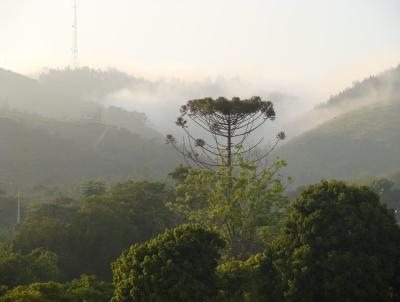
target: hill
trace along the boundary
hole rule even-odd
[[[345,110],[348,109],[353,109],[357,106],[363,106],[369,103],[373,103],[379,101],[398,100],[400,93],[400,64],[395,68],[393,68],[376,75],[371,76],[360,81],[354,82],[352,86],[345,89],[337,94],[330,97],[328,101],[318,106],[319,109],[336,109],[341,108]]]
[[[113,106],[108,107],[101,104],[101,98],[120,89],[129,83],[131,85],[144,82],[142,80],[114,70],[101,71],[85,67],[74,70],[68,68],[60,70],[49,70],[41,74],[37,80],[0,68],[0,108],[6,109],[14,109],[56,119],[67,120],[77,120],[81,119],[92,120],[100,120],[106,124],[125,128],[146,138],[162,137],[152,127],[146,115],[140,112],[130,111]]]
[[[6,184],[11,182],[29,188],[39,185],[62,185],[76,183],[82,178],[119,179],[138,177],[158,178],[165,175],[173,169],[179,162],[179,156],[159,139],[146,139],[123,128],[108,125],[94,121],[60,121],[39,116],[10,110],[2,110],[0,114],[0,182]]]
[[[293,139],[276,151],[280,158],[285,159],[288,163],[287,173],[294,177],[295,185],[302,185],[315,182],[322,178],[328,178],[347,179],[355,177],[361,174],[370,174],[375,175],[382,174],[400,167],[400,102],[390,101],[392,102],[379,102],[342,114],[307,132]]]

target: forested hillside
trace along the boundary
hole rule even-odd
[[[11,181],[23,187],[31,187],[35,185],[45,184],[49,185],[74,183],[83,178],[120,179],[131,177],[148,177],[152,178],[166,175],[179,161],[179,156],[166,146],[161,139],[147,139],[126,129],[107,125],[97,121],[61,121],[9,110],[2,110],[0,116],[0,160],[1,164],[0,182],[8,183]]]
[[[397,100],[376,102],[353,110],[335,117],[323,124],[293,139],[279,149],[277,153],[280,157],[288,162],[287,173],[294,177],[295,185],[302,185],[314,182],[322,178],[350,179],[358,177],[363,174],[381,175],[400,168],[400,118],[400,93]]]

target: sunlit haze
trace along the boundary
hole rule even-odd
[[[228,78],[239,78],[244,81],[270,87],[313,92],[321,101],[354,81],[397,65],[400,61],[400,39],[397,31],[400,26],[400,3],[395,0],[374,1],[366,0],[339,0],[335,1],[289,0],[282,1],[260,0],[243,1],[221,0],[188,1],[170,0],[139,1],[125,0],[78,0],[79,64],[97,68],[114,67],[130,73],[152,79],[171,78],[189,80],[220,77]],[[71,65],[71,60],[73,9],[71,0],[0,0],[0,66],[23,74],[32,74],[46,67],[59,68]]]

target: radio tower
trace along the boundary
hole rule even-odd
[[[78,37],[77,10],[77,0],[73,0],[73,26],[72,24],[73,30],[73,41],[72,54],[73,68],[76,69],[79,67],[78,54]]]

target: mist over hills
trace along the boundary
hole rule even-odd
[[[121,180],[128,178],[156,178],[165,177],[182,159],[164,144],[163,136],[153,128],[146,115],[142,112],[130,111],[114,106],[101,105],[101,98],[128,85],[143,83],[144,81],[114,70],[101,71],[88,68],[73,70],[67,68],[62,70],[49,70],[40,75],[38,79],[29,78],[7,70],[0,70],[0,163],[0,182],[5,183],[11,182],[27,189],[40,185],[70,185],[78,182],[84,178],[93,178]]]
[[[1,147],[2,175],[3,180],[16,179],[29,183],[69,182],[76,177],[110,177],[156,176],[165,175],[182,159],[163,143],[163,136],[168,126],[173,124],[180,105],[189,99],[207,96],[213,97],[232,93],[245,94],[252,90],[237,79],[230,81],[222,79],[199,83],[179,81],[149,81],[112,69],[104,71],[87,68],[74,69],[48,70],[35,79],[0,69],[0,121],[2,125]],[[284,130],[289,134],[288,139],[275,154],[288,161],[287,174],[294,177],[296,186],[317,181],[321,178],[352,178],[364,174],[383,174],[400,168],[398,156],[400,149],[399,125],[400,103],[400,66],[395,68],[357,82],[307,113],[293,112],[293,103],[299,101],[298,97],[286,93],[258,91],[271,99],[277,108],[278,119],[258,133],[269,138],[279,130]],[[148,118],[148,111],[153,117],[161,119],[157,123],[160,133],[156,128],[153,121]],[[308,128],[312,129],[292,138]]]
[[[189,99],[208,97],[232,96],[246,97],[257,95],[274,102],[279,117],[275,123],[277,129],[288,128],[287,121],[293,118],[293,113],[290,109],[294,104],[300,102],[299,97],[294,94],[244,82],[237,78],[227,79],[223,78],[207,79],[200,81],[188,81],[177,79],[148,80],[113,69],[99,70],[86,67],[76,69],[52,69],[42,72],[36,79],[30,78],[8,71],[0,69],[0,106],[13,108],[53,118],[66,120],[99,117],[100,110],[102,121],[108,124],[124,127],[145,137],[157,135],[149,129],[157,130],[163,134],[177,131],[174,122],[179,112],[180,106]],[[135,124],[135,120],[142,121]],[[140,127],[145,124],[146,129]],[[276,128],[271,133],[276,133]]]
[[[1,168],[0,182],[15,182],[30,187],[42,184],[69,184],[83,178],[122,179],[132,177],[147,177],[154,178],[166,176],[183,158],[164,144],[163,134],[157,131],[143,111],[148,110],[158,111],[162,121],[173,125],[180,105],[192,96],[202,97],[206,94],[216,96],[224,95],[226,89],[224,80],[205,82],[199,85],[193,83],[164,81],[154,82],[135,77],[112,69],[104,71],[87,68],[74,70],[66,68],[61,70],[49,70],[43,73],[36,79],[23,76],[7,70],[0,70],[0,121],[2,129],[0,139],[0,162],[4,163]],[[290,102],[291,96],[277,93],[273,96],[279,98],[284,102]],[[142,112],[128,108],[135,103]],[[161,131],[167,131],[161,127]]]
[[[107,124],[125,128],[146,138],[161,137],[152,126],[145,114],[133,110],[129,111],[113,106],[104,106],[100,103],[101,98],[120,89],[129,83],[139,83],[143,81],[114,70],[103,71],[86,68],[72,70],[67,68],[62,70],[50,70],[40,75],[38,80],[33,79],[8,71],[0,69],[0,107],[14,109],[47,117],[64,120],[100,120]]]
[[[377,75],[373,75],[361,81],[354,82],[352,86],[347,88],[335,95],[331,96],[327,102],[321,104],[316,108],[337,108],[341,107],[343,110],[347,109],[351,109],[357,106],[362,106],[370,103],[386,101],[395,101],[400,96],[400,64],[396,67],[385,71]]]
[[[281,147],[276,153],[288,162],[288,167],[286,173],[294,177],[295,185],[302,185],[315,182],[322,178],[348,179],[359,178],[363,175],[384,175],[400,168],[400,66],[376,76],[372,76],[333,96],[325,103],[319,106],[310,114],[310,118],[327,112],[332,116],[329,120],[300,135]]]

